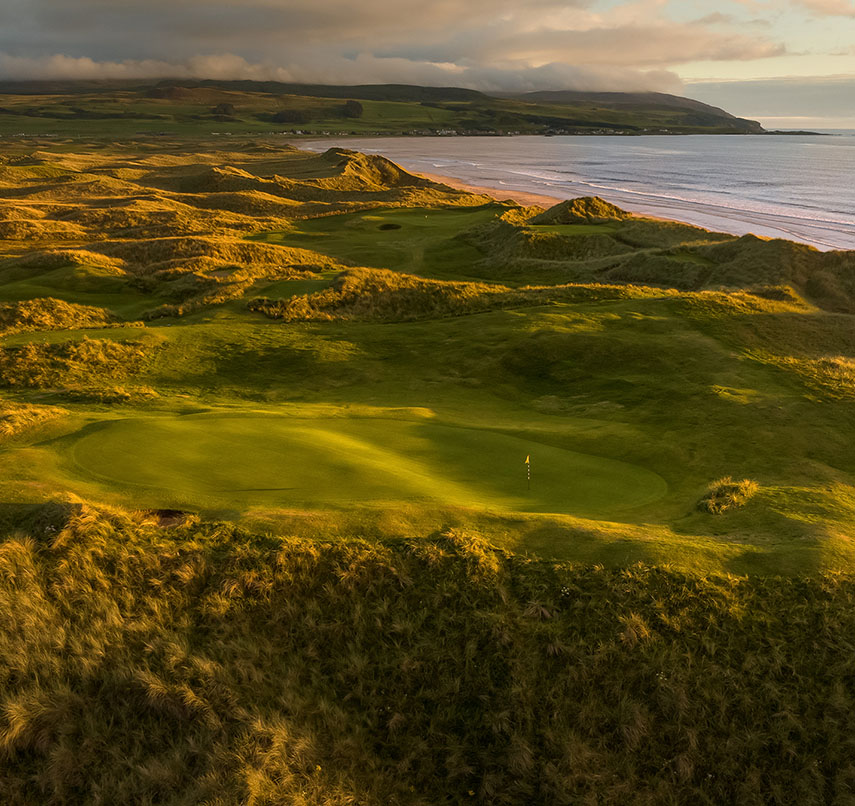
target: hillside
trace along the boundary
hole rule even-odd
[[[331,86],[244,81],[167,81],[65,82],[0,82],[0,134],[138,135],[142,134],[259,133],[280,131],[349,134],[405,134],[610,133],[614,134],[761,133],[761,126],[696,101],[657,93],[536,93],[511,97],[493,97],[474,90],[400,85]]]
[[[690,125],[692,121],[699,126],[715,126],[730,125],[737,129],[750,133],[759,133],[764,130],[757,122],[738,118],[719,108],[691,99],[664,93],[646,92],[623,93],[614,92],[542,91],[510,96],[525,102],[551,104],[574,107],[582,107],[596,105],[604,109],[619,110],[640,115],[649,114],[655,109],[661,112],[670,111],[676,114],[685,114],[685,123]]]

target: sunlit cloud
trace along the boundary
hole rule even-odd
[[[692,61],[750,61],[783,54],[786,46],[770,37],[742,31],[738,20],[677,21],[668,16],[668,0],[639,0],[603,6],[602,0],[478,0],[436,0],[427,4],[420,0],[248,0],[236,4],[230,0],[74,0],[5,0],[0,13],[0,76],[8,78],[104,78],[167,77],[246,78],[319,83],[405,82],[427,84],[454,84],[489,90],[541,89],[680,90],[679,65]]]
[[[837,16],[850,16],[855,17],[855,0],[795,0],[796,4],[808,10],[822,15]]]

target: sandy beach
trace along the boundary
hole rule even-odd
[[[546,208],[566,199],[559,196],[553,196],[518,190],[512,190],[471,184],[457,178],[434,173],[418,172],[417,175],[438,183],[444,184],[457,189],[476,194],[489,196],[499,201],[510,200],[518,204],[526,206],[538,206]]]
[[[631,213],[651,218],[679,221],[713,231],[799,241],[823,250],[855,250],[855,194],[850,179],[855,167],[855,138],[810,136],[782,138],[685,137],[567,137],[539,138],[522,136],[510,138],[463,137],[451,138],[355,138],[314,140],[299,144],[317,151],[337,145],[386,156],[412,172],[461,189],[527,205],[551,206],[558,200],[597,195]]]
[[[444,175],[424,172],[413,172],[418,176],[446,185],[453,188],[475,194],[488,196],[498,201],[511,201],[522,206],[538,206],[546,209],[558,203],[577,196],[572,195],[564,196],[553,196],[518,190],[512,190],[471,184],[457,178]],[[673,220],[647,213],[635,212],[632,215],[661,221]]]

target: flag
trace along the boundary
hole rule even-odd
[[[527,455],[526,459],[525,460],[525,464],[530,465],[530,455]]]

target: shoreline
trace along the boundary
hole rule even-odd
[[[522,206],[537,206],[547,209],[559,203],[581,197],[575,196],[554,196],[522,191],[510,190],[507,195],[502,195],[505,191],[499,188],[468,183],[458,178],[440,174],[412,171],[413,175],[460,190],[478,195],[488,196],[499,202],[511,201]],[[624,210],[633,217],[663,222],[686,223],[674,219],[636,211]],[[699,225],[689,225],[710,231],[715,231]]]
[[[619,207],[632,216],[662,222],[670,222],[687,225],[709,232],[723,233],[739,237],[749,234],[764,240],[781,239],[810,246],[820,251],[855,251],[844,247],[836,247],[817,239],[787,231],[780,221],[768,220],[755,212],[752,216],[748,211],[730,212],[717,211],[711,215],[702,209],[692,216],[686,208],[660,209],[653,212],[644,205],[638,206],[611,199],[604,199]],[[538,206],[546,209],[560,202],[581,197],[574,193],[563,196],[555,196],[520,190],[475,184],[455,177],[405,168],[415,175],[467,192],[490,197],[497,201],[512,201],[525,206]]]
[[[771,181],[747,163],[756,156],[768,160],[767,152],[722,146],[713,152],[713,167],[734,178],[732,184],[746,181],[750,189],[732,192],[700,183],[696,194],[694,180],[685,178],[697,164],[710,162],[705,150],[693,145],[693,138],[684,138],[678,150],[645,144],[625,148],[612,145],[615,138],[602,138],[578,153],[570,149],[581,146],[555,139],[547,145],[532,144],[522,150],[518,143],[478,143],[477,137],[464,144],[447,140],[428,144],[399,139],[326,138],[298,143],[298,147],[318,152],[337,146],[385,156],[410,172],[456,189],[484,195],[496,200],[548,207],[568,199],[596,195],[634,215],[662,221],[671,221],[738,237],[751,234],[764,239],[781,239],[805,244],[821,251],[855,251],[855,220],[845,220],[840,212],[851,212],[845,204],[832,214],[822,215],[829,201],[816,195],[817,184],[802,187],[803,203],[794,205],[789,198],[775,199],[774,193],[752,197],[751,186]],[[847,143],[825,157],[855,157],[855,148]],[[658,171],[669,170],[672,161],[676,169],[670,183],[657,181]],[[600,175],[597,160],[617,160],[618,166]],[[620,180],[622,176],[635,174],[641,179],[627,188]],[[784,152],[804,158],[806,146],[799,145]],[[843,197],[851,207],[855,207],[850,188]],[[574,165],[574,170],[564,170],[564,164]]]
[[[412,174],[467,192],[490,197],[497,201],[512,201],[523,206],[538,206],[546,209],[560,202],[579,197],[571,194],[563,197],[540,194],[524,191],[508,190],[507,195],[503,189],[487,186],[472,184],[458,178],[443,175],[412,170]],[[769,234],[762,232],[764,226],[761,222],[757,232],[747,229],[760,223],[747,217],[738,219],[743,225],[744,232],[733,231],[740,227],[729,230],[706,225],[674,217],[659,215],[642,210],[635,210],[622,208],[631,216],[661,222],[683,224],[710,232],[730,234],[737,238],[748,233],[764,240],[782,239],[805,244],[822,251],[835,251],[827,246],[815,242],[811,243],[792,237],[784,237],[779,234]]]
[[[538,206],[548,208],[567,199],[566,197],[554,196],[523,191],[508,190],[506,196],[504,190],[495,187],[472,184],[458,178],[440,174],[416,171],[411,171],[414,175],[460,190],[478,195],[488,196],[497,201],[512,201],[523,206]]]

